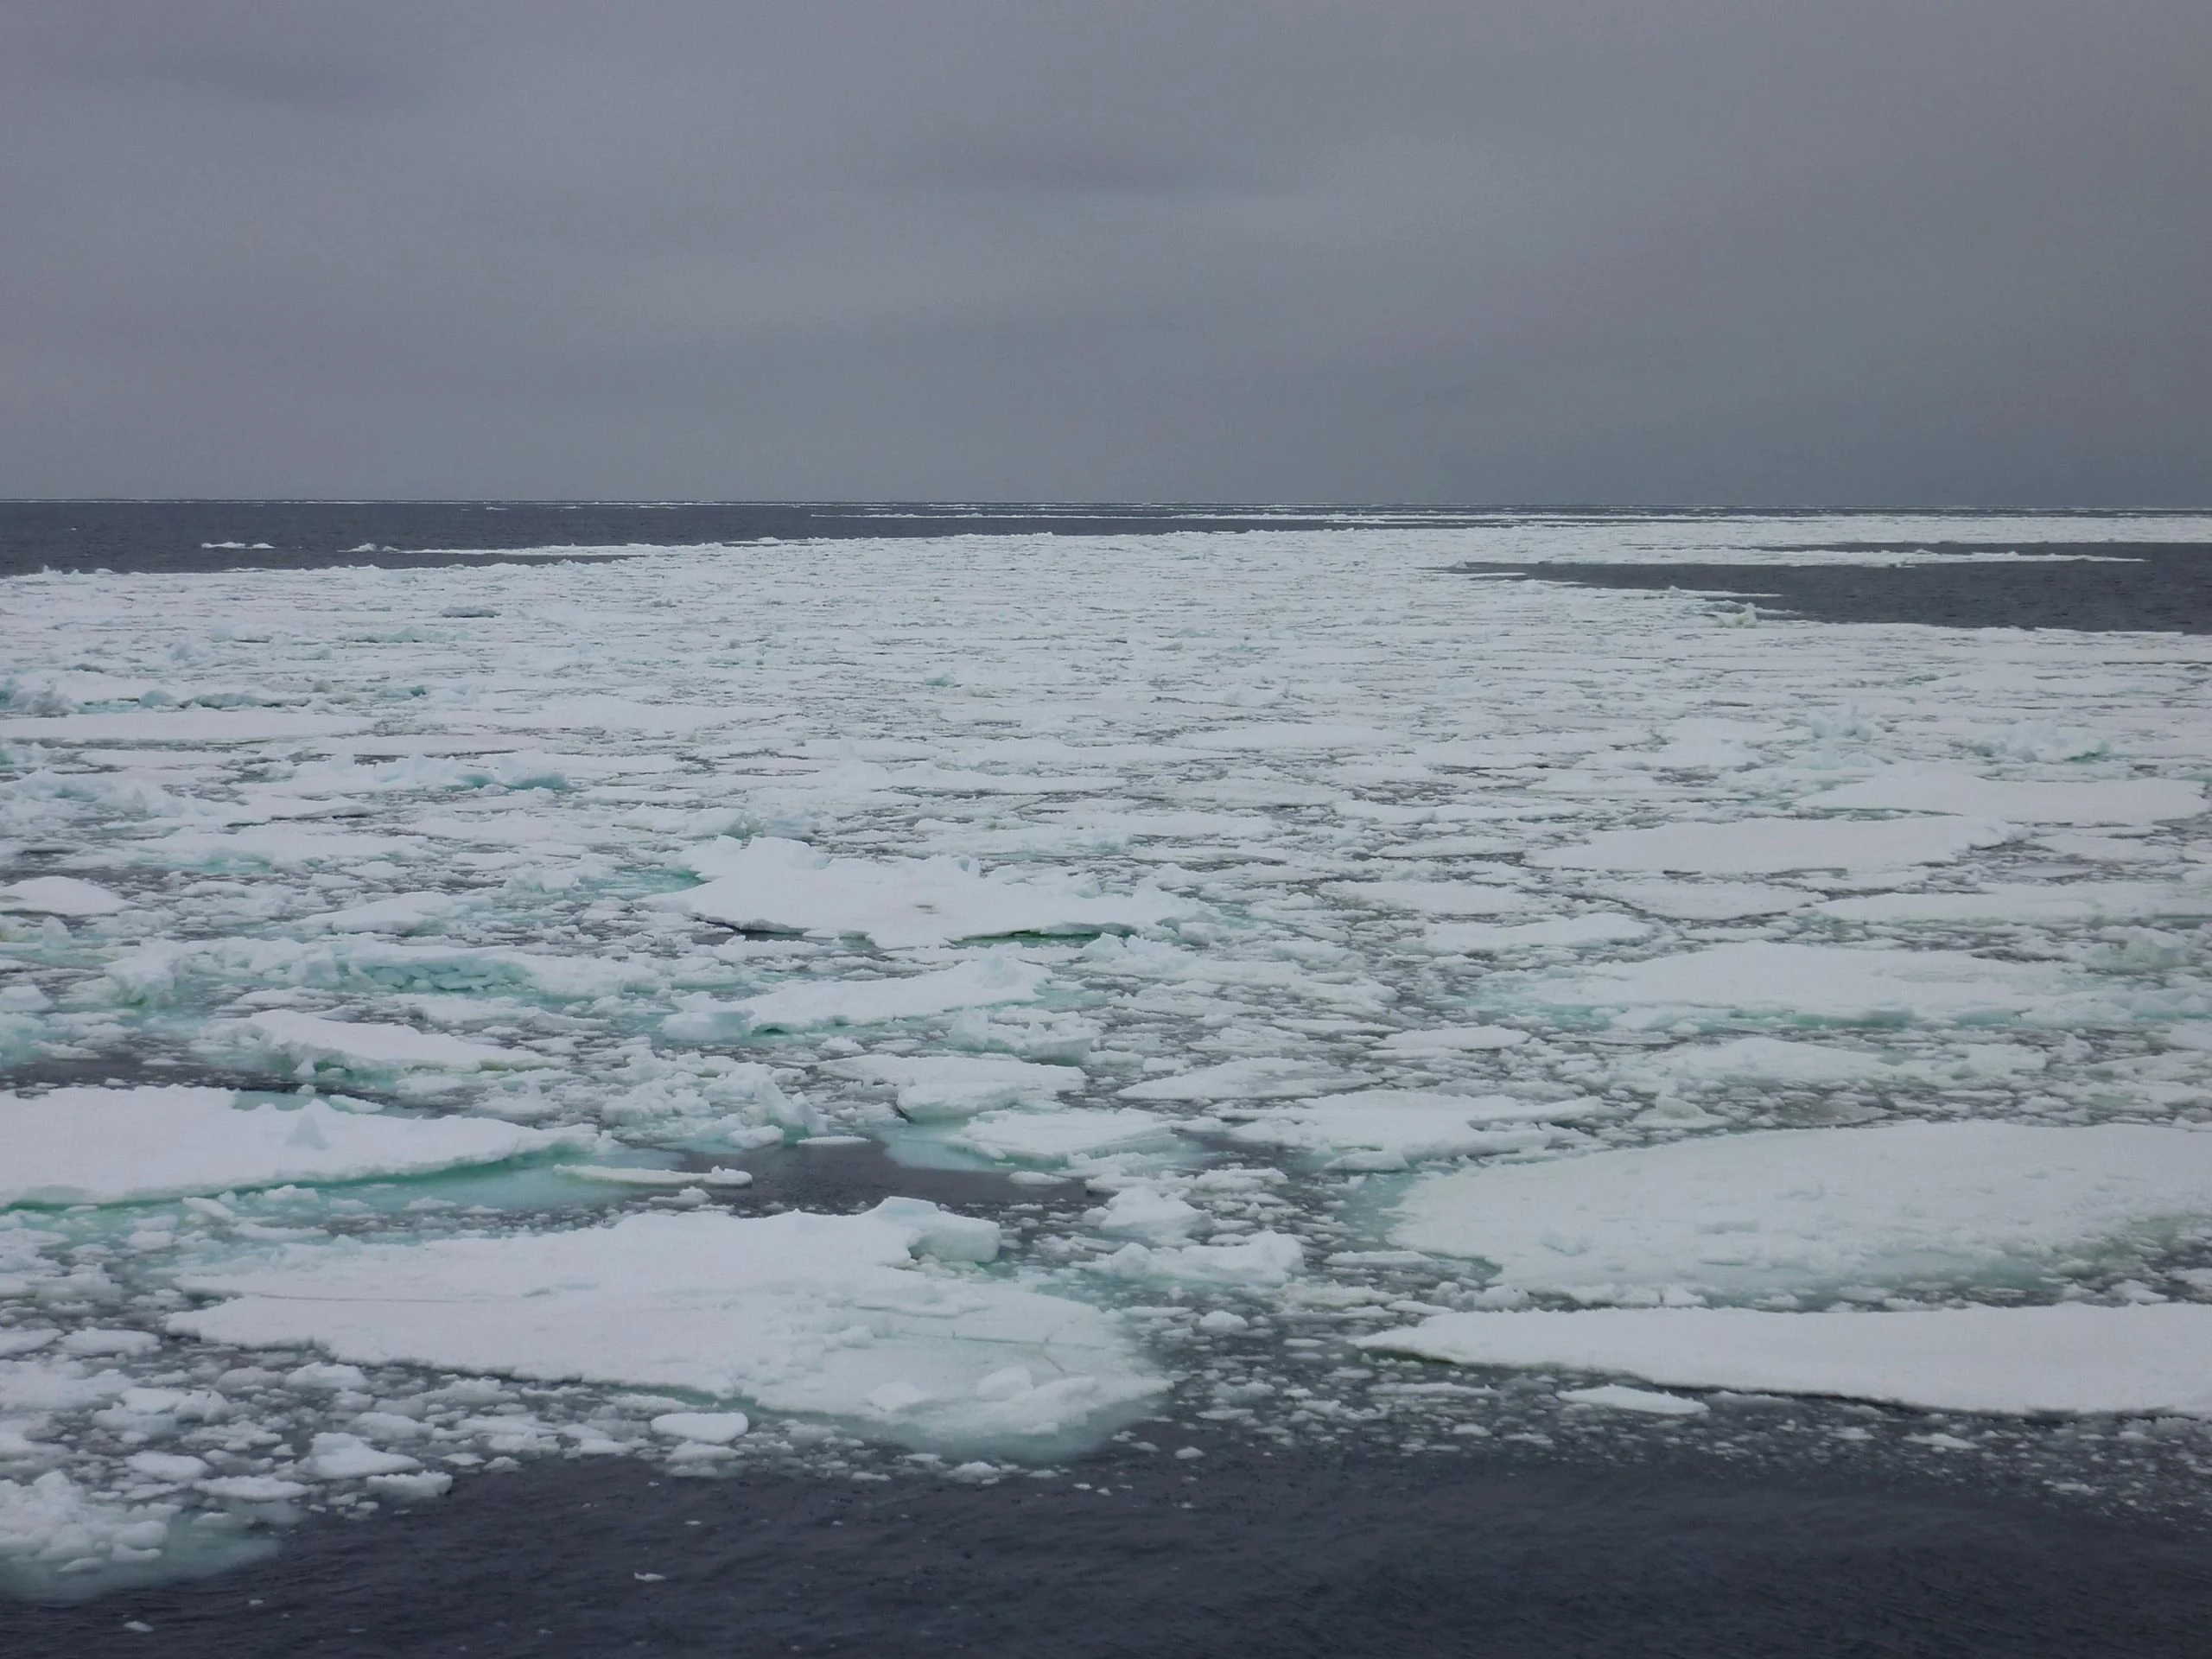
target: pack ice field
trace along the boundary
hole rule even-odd
[[[1417,1456],[1758,1456],[1824,1469],[1881,1459],[2094,1503],[2160,1502],[2212,1467],[2212,841],[2204,637],[1791,622],[1737,594],[1602,589],[1454,572],[1459,563],[1907,561],[1821,543],[2036,543],[2212,539],[2206,519],[1528,516],[1495,526],[823,542],[276,573],[23,575],[0,588],[0,1582],[21,1594],[73,1594],[248,1560],[310,1512],[382,1518],[534,1459],[637,1458],[702,1478],[798,1465],[826,1480],[1065,1480],[1102,1444],[1203,1470],[1205,1435]]]

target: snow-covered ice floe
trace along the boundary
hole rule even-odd
[[[338,1109],[321,1098],[286,1106],[268,1100],[248,1107],[233,1090],[157,1086],[132,1089],[65,1088],[35,1096],[0,1095],[0,1206],[137,1203],[291,1183],[358,1182],[382,1177],[417,1176],[589,1146],[597,1135],[581,1128],[538,1129],[480,1118],[403,1116]]]
[[[1601,1309],[1570,1313],[1536,1311],[1451,1313],[1358,1339],[1360,1347],[1471,1365],[1560,1368],[1626,1374],[1667,1386],[1843,1396],[1931,1409],[1999,1414],[2166,1414],[2212,1416],[2212,1306],[2107,1306],[2063,1305],[2022,1307],[1976,1306],[1892,1312],[1770,1313],[1743,1309]]]
[[[841,1478],[1026,1463],[1039,1472],[1148,1413],[1284,1443],[1468,1448],[1618,1434],[1745,1435],[1739,1411],[1663,1389],[1796,1386],[1599,1351],[1644,1303],[1694,1359],[1710,1319],[1783,1345],[1918,1331],[2037,1331],[2078,1320],[2110,1409],[2178,1410],[2158,1345],[2212,1302],[2212,835],[2203,638],[1779,622],[1714,597],[1455,575],[1465,562],[1896,562],[1834,543],[2208,539],[2202,517],[1531,515],[1446,527],[1412,513],[1385,525],[1249,535],[906,537],[414,569],[10,578],[0,602],[0,1580],[57,1594],[236,1558],[287,1516],[423,1504],[511,1459],[626,1455],[688,1475],[791,1466]],[[1479,1316],[1590,1377],[1448,1382],[1357,1334]],[[1955,1398],[1869,1381],[1816,1354],[1807,1386],[1908,1402]],[[2125,1441],[2193,1492],[2190,1445],[2163,1432]],[[2067,1467],[2102,1493],[2133,1492],[2083,1452]],[[2068,1376],[2024,1336],[2012,1370]],[[881,1198],[960,1192],[963,1216]]]
[[[2037,1266],[2139,1228],[2173,1227],[2212,1217],[2212,1129],[2115,1124],[2062,1128],[1986,1122],[1903,1122],[1841,1128],[1772,1131],[1704,1138],[1532,1164],[1490,1166],[1423,1178],[1404,1198],[1390,1230],[1395,1243],[1494,1263],[1499,1285],[1605,1301],[1679,1291],[1725,1299],[1925,1279],[1996,1282],[2027,1278]]]
[[[1051,1453],[1148,1401],[1164,1383],[1095,1307],[970,1274],[920,1269],[916,1256],[958,1264],[989,1262],[1001,1248],[995,1224],[950,1214],[921,1200],[893,1198],[859,1216],[635,1215],[606,1226],[562,1232],[362,1247],[290,1247],[272,1261],[197,1271],[184,1281],[189,1289],[232,1299],[168,1319],[171,1331],[247,1348],[308,1344],[354,1364],[408,1363],[550,1382],[577,1380],[671,1389],[785,1412],[847,1419],[906,1444],[939,1451]]]

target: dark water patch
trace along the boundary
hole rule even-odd
[[[681,546],[779,540],[939,537],[950,534],[1104,535],[1157,532],[1333,528],[1364,520],[1440,526],[1494,522],[1459,512],[1379,509],[1370,512],[1270,507],[1008,504],[393,502],[130,501],[0,501],[0,577],[54,569],[184,573],[375,564],[390,569],[451,565],[442,550],[504,550],[552,547]]]
[[[1530,565],[1475,563],[1450,567],[1455,575],[1516,575],[1541,582],[1643,591],[1683,589],[1738,595],[1778,614],[1832,623],[1920,624],[1937,626],[2212,632],[2212,543],[2052,543],[1994,545],[1974,543],[1858,544],[1859,551],[1964,552],[2020,550],[2076,556],[1920,564],[1554,563]]]
[[[779,1146],[737,1156],[696,1154],[686,1156],[683,1167],[704,1171],[717,1165],[746,1169],[755,1177],[753,1185],[719,1195],[734,1208],[747,1211],[774,1205],[836,1213],[855,1213],[896,1195],[925,1199],[948,1208],[980,1212],[1036,1198],[1039,1188],[1015,1183],[995,1171],[911,1167],[893,1161],[875,1141]],[[1057,1190],[1080,1192],[1080,1186],[1070,1182]]]
[[[86,1605],[0,1607],[0,1649],[15,1659],[79,1659],[158,1651],[166,1659],[342,1656],[868,1654],[882,1659],[963,1653],[1096,1659],[1191,1655],[1572,1656],[2202,1656],[2212,1631],[2212,1554],[2202,1535],[1905,1489],[1823,1487],[1664,1471],[1574,1472],[1494,1459],[1420,1459],[1260,1452],[1210,1441],[1205,1459],[1177,1459],[1185,1436],[1147,1424],[1156,1451],[1119,1446],[1048,1480],[1014,1476],[982,1488],[918,1475],[860,1484],[763,1473],[732,1482],[677,1479],[632,1464],[565,1463],[478,1478],[401,1520],[314,1521],[292,1535],[282,1556],[220,1579],[124,1592]]]

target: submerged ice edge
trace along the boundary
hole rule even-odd
[[[0,1063],[12,1088],[0,1217],[0,1563],[48,1589],[220,1562],[293,1510],[430,1502],[453,1477],[524,1456],[649,1455],[696,1473],[793,1457],[842,1475],[925,1465],[988,1480],[1013,1457],[1057,1458],[1148,1409],[1240,1433],[1410,1446],[1556,1438],[1592,1418],[1710,1436],[1719,1414],[1485,1371],[1453,1382],[1355,1338],[1446,1320],[1749,1301],[1770,1316],[2212,1300],[2212,1230],[2182,1179],[2212,1107],[2202,929],[2212,909],[2196,641],[1762,625],[1732,603],[1440,577],[1454,559],[1687,557],[1775,527],[1658,518],[1630,524],[791,546],[613,565],[15,582],[0,700]],[[550,1254],[645,1221],[855,1224],[884,1189],[931,1184],[998,1224],[997,1262],[855,1267],[834,1294],[717,1304],[753,1357],[632,1340],[624,1377],[488,1319],[464,1353],[411,1303],[312,1310],[294,1292],[386,1259],[536,1261],[548,1277],[491,1281],[609,1328],[708,1293]],[[1878,1156],[1793,1183],[1794,1151],[1745,1173],[1762,1143],[1916,1129],[2074,1137],[2048,1168],[1975,1142],[1972,1191],[1913,1187]],[[841,1185],[831,1172],[853,1136],[886,1147],[912,1173]],[[2074,518],[1943,524],[1945,536],[2084,537]],[[1732,1198],[1741,1213],[1669,1224],[1648,1192]],[[1525,1194],[1517,1223],[1453,1186]],[[1033,1342],[1046,1312],[1082,1340]]]

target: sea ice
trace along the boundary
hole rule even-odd
[[[2150,1413],[2212,1416],[2212,1305],[2106,1306],[2071,1305],[1789,1314],[1735,1308],[1600,1309],[1568,1313],[1535,1311],[1438,1314],[1418,1325],[1357,1338],[1358,1346],[1464,1364],[1568,1369],[1627,1374],[1667,1386],[1853,1397],[1928,1409],[2013,1414]]]
[[[2109,779],[2055,782],[1998,780],[1956,771],[1901,769],[1815,795],[1800,803],[1806,810],[1881,810],[1941,813],[2011,822],[2078,825],[2148,824],[2193,817],[2205,810],[2205,793],[2201,785],[2176,779]]]
[[[938,970],[903,976],[794,982],[730,1004],[702,995],[692,997],[663,1024],[669,1036],[692,1041],[772,1031],[794,1032],[825,1027],[879,1024],[973,1008],[1037,1001],[1052,977],[1048,969],[1002,954],[994,954]]]
[[[1851,1128],[1745,1133],[1523,1164],[1491,1165],[1423,1177],[1404,1196],[1389,1231],[1402,1247],[1491,1262],[1499,1286],[1602,1300],[1675,1289],[1719,1298],[1828,1291],[1861,1282],[2032,1277],[2058,1255],[2094,1249],[2124,1230],[2157,1228],[2212,1215],[2212,1130],[2119,1124],[2053,1128],[1993,1122],[1904,1122]]]
[[[1062,1161],[1135,1147],[1166,1144],[1173,1121],[1154,1113],[1134,1109],[1044,1111],[990,1112],[970,1119],[956,1135],[956,1142],[995,1158],[1041,1162]]]
[[[128,901],[94,883],[63,875],[31,878],[0,887],[0,912],[18,912],[72,918],[95,917],[112,914],[128,908]]]
[[[1310,1155],[1344,1154],[1338,1161],[1351,1167],[1392,1168],[1421,1159],[1470,1154],[1529,1150],[1558,1138],[1549,1130],[1497,1126],[1567,1122],[1591,1115],[1599,1103],[1584,1098],[1542,1103],[1500,1094],[1479,1096],[1380,1089],[1351,1092],[1280,1108],[1221,1108],[1219,1116],[1235,1120],[1225,1137],[1243,1145],[1279,1147]]]
[[[211,1048],[248,1054],[310,1077],[325,1067],[344,1073],[374,1075],[423,1070],[465,1071],[540,1067],[551,1064],[542,1056],[395,1024],[342,1022],[281,1007],[252,1014],[237,1022],[209,1025],[203,1040]]]
[[[1431,925],[1425,940],[1431,950],[1451,954],[1493,954],[1533,947],[1575,948],[1604,944],[1624,943],[1645,938],[1653,931],[1649,924],[1619,914],[1596,913],[1519,925],[1451,923]]]
[[[959,1120],[994,1108],[1049,1105],[1055,1096],[1082,1088],[1088,1080],[1079,1068],[1039,1064],[1007,1057],[961,1055],[904,1056],[879,1055],[828,1063],[822,1070],[831,1075],[893,1085],[899,1113],[913,1122]]]
[[[1802,888],[1742,882],[1715,881],[1691,883],[1649,880],[1602,884],[1592,890],[1647,913],[1679,920],[1717,922],[1783,913],[1803,908],[1814,902],[1816,895]]]
[[[267,1103],[242,1108],[232,1090],[205,1088],[147,1086],[135,1089],[66,1088],[37,1096],[0,1095],[0,1142],[8,1151],[0,1166],[0,1205],[135,1203],[244,1188],[425,1174],[593,1144],[593,1131],[533,1129],[478,1117],[416,1118],[341,1111],[318,1099],[291,1109]]]
[[[1987,958],[1963,952],[1742,941],[1532,982],[1524,994],[1538,1004],[1568,1007],[1719,1009],[1745,1015],[1841,1021],[1986,1020],[2022,1014],[2052,1004],[2075,986],[2056,966]]]
[[[1827,818],[1751,818],[1718,823],[1675,823],[1654,828],[1605,831],[1576,846],[1544,849],[1529,855],[1527,862],[1541,868],[1719,874],[1758,874],[1811,870],[1877,870],[1949,861],[1967,852],[2010,840],[2014,832],[2004,824],[1946,817],[1850,820]]]
[[[1160,1076],[1121,1090],[1122,1098],[1148,1101],[1213,1101],[1295,1097],[1319,1095],[1359,1080],[1356,1075],[1329,1063],[1268,1057],[1234,1060],[1189,1071]]]
[[[799,842],[766,837],[745,844],[718,842],[692,855],[690,867],[707,879],[702,887],[660,896],[654,904],[741,929],[867,938],[891,950],[1008,936],[1137,931],[1198,912],[1196,905],[1154,890],[1123,895],[1102,894],[1090,884],[1068,875],[1021,880],[984,875],[969,861],[950,858],[888,861],[832,858]]]
[[[1044,1455],[1115,1423],[1164,1385],[1096,1308],[975,1274],[920,1271],[917,1254],[974,1262],[996,1252],[996,1228],[913,1199],[893,1198],[861,1215],[635,1214],[605,1227],[400,1244],[286,1247],[268,1262],[246,1261],[187,1275],[188,1289],[233,1299],[171,1317],[173,1331],[245,1347],[312,1345],[359,1364],[405,1363],[547,1382],[582,1381],[690,1392],[702,1398],[842,1420],[871,1433],[933,1450],[1014,1450]],[[978,1386],[1014,1363],[1041,1381],[1017,1390]]]

